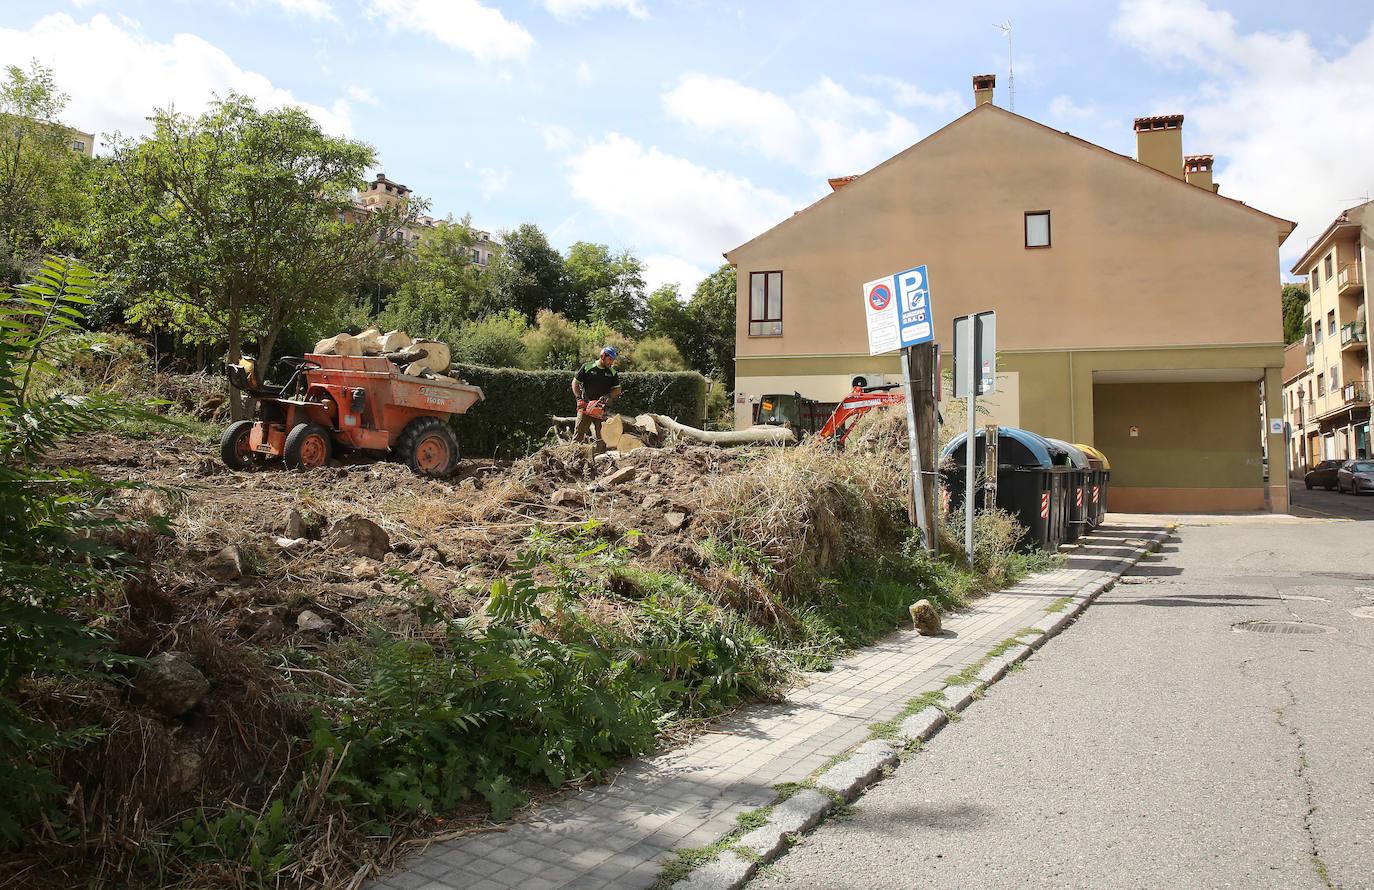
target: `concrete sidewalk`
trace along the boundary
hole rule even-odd
[[[434,844],[405,862],[401,869],[366,885],[375,890],[536,890],[652,887],[675,857],[672,851],[715,846],[716,857],[679,882],[687,887],[736,887],[782,848],[786,835],[811,827],[838,798],[850,799],[879,776],[908,740],[930,737],[950,714],[968,705],[977,693],[1073,619],[1086,604],[1168,535],[1163,526],[1105,525],[1068,554],[1066,565],[980,599],[973,607],[943,615],[945,634],[927,638],[905,629],[837,664],[833,671],[808,675],[783,703],[749,707],[732,714],[689,746],[627,763],[615,779],[540,808],[529,821]],[[737,817],[781,802],[778,784],[810,785],[782,804],[754,815],[749,834],[740,836]],[[870,725],[902,718],[893,739],[876,739]],[[905,713],[913,700],[938,696],[938,706]],[[950,686],[945,680],[972,667],[977,671],[970,681]]]

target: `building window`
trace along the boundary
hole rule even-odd
[[[1327,320],[1328,318],[1328,335],[1334,336],[1336,333],[1336,319],[1334,309],[1328,312]]]
[[[1025,248],[1046,248],[1051,246],[1050,211],[1027,211],[1025,215]]]
[[[1321,396],[1325,395],[1325,376],[1322,374],[1318,374],[1316,380],[1317,392],[1317,396]]]
[[[1319,319],[1318,321],[1314,322],[1313,329],[1314,343],[1320,343],[1322,339],[1322,325]]]
[[[71,144],[72,151],[84,153],[85,149],[85,142],[80,140],[74,140]]]
[[[1314,294],[1319,286],[1319,277],[1317,268],[1313,268],[1310,275],[1311,285],[1311,290]]]
[[[1332,277],[1333,271],[1333,258],[1332,254],[1328,254],[1324,260],[1324,277],[1328,280]]]
[[[1334,392],[1339,389],[1338,366],[1334,365],[1330,367],[1328,380],[1331,391]]]
[[[750,276],[750,299],[749,336],[782,336],[782,271],[770,271],[768,272],[753,272]]]

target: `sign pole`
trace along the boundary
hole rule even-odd
[[[905,399],[914,507],[914,523],[921,532],[922,548],[925,552],[930,552],[931,531],[928,522],[922,473],[921,444],[917,431],[916,413],[918,408],[915,398],[917,390],[913,385],[912,374],[912,353],[919,347],[903,347],[900,354]]]
[[[967,417],[965,502],[965,543],[968,565],[971,570],[974,565],[974,514],[975,430],[975,403],[979,380],[976,359],[977,324],[975,316],[969,316],[967,328],[967,341],[965,354],[968,358],[967,367],[968,390],[966,403]]]

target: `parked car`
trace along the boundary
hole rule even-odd
[[[1337,492],[1348,490],[1353,494],[1359,494],[1365,491],[1374,491],[1374,460],[1349,460],[1337,471]]]
[[[1305,474],[1305,485],[1309,490],[1319,486],[1331,490],[1335,489],[1337,485],[1337,472],[1346,461],[1342,460],[1331,459],[1322,461]]]

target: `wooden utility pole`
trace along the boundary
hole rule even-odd
[[[936,388],[939,384],[936,373],[938,346],[933,341],[905,348],[903,358],[909,377],[906,395],[909,404],[908,430],[912,438],[913,490],[909,499],[909,511],[912,524],[921,529],[925,550],[938,555],[937,508],[938,498],[936,445],[938,438],[936,419]]]

